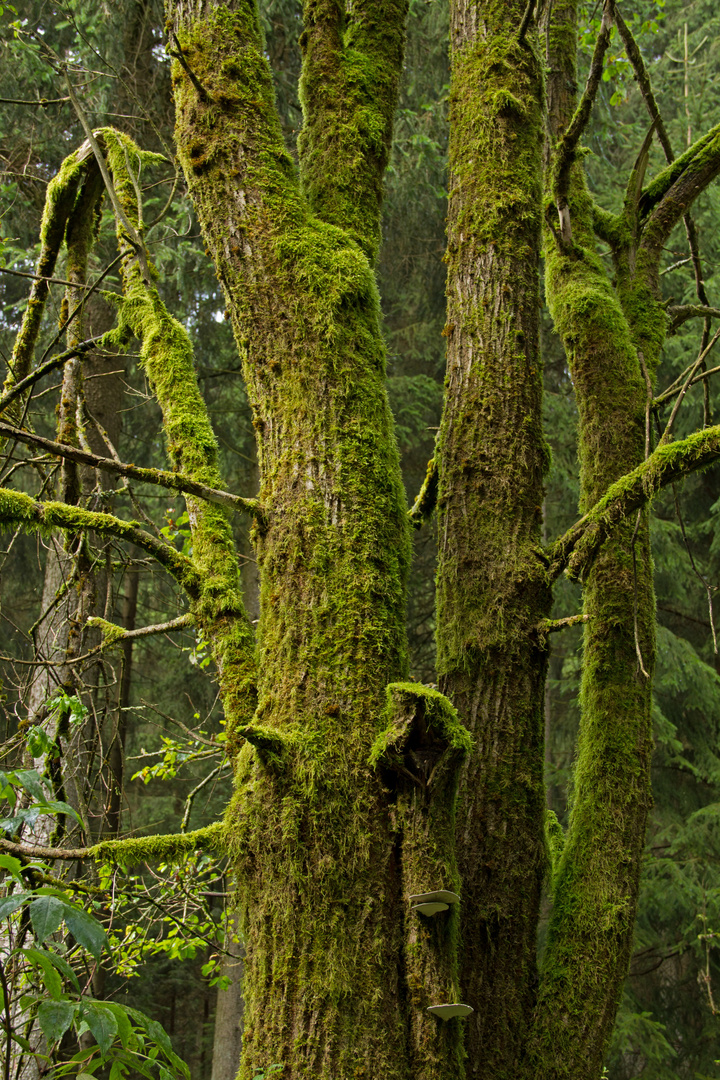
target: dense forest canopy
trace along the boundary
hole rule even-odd
[[[373,1079],[569,1077],[661,1080],[720,1076],[720,670],[717,617],[720,409],[716,366],[720,273],[720,17],[710,1],[262,0],[130,0],[0,3],[0,358],[0,461],[2,722],[0,880],[0,1049],[5,1080],[49,1076]],[[419,896],[441,890],[439,912],[416,911]],[[451,1002],[467,1014],[443,1021],[432,1008]]]

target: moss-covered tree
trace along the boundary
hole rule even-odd
[[[659,255],[672,230],[720,169],[720,137],[715,128],[645,185],[649,138],[630,177],[623,212],[613,216],[595,205],[584,182],[579,144],[596,92],[613,19],[646,80],[621,14],[607,0],[585,92],[576,102],[577,5],[571,0],[547,5],[541,18],[526,0],[453,0],[446,396],[436,452],[419,498],[408,513],[385,387],[385,355],[375,274],[383,184],[402,65],[407,4],[402,0],[306,0],[301,34],[303,124],[296,163],[286,149],[253,0],[169,0],[166,27],[174,65],[177,153],[225,296],[256,429],[260,484],[256,500],[224,492],[214,436],[194,371],[188,335],[160,299],[144,239],[138,175],[154,159],[112,128],[96,131],[49,187],[39,275],[51,275],[81,178],[99,169],[115,213],[124,287],[114,345],[138,337],[145,371],[160,408],[172,471],[162,473],[107,460],[102,467],[186,493],[193,549],[183,553],[134,521],[5,489],[0,494],[0,520],[30,529],[91,530],[135,544],[178,583],[215,660],[236,787],[224,825],[186,840],[224,846],[233,859],[246,958],[242,1080],[276,1063],[289,1078],[424,1080],[468,1077],[598,1077],[629,956],[648,803],[654,607],[645,508],[658,489],[720,457],[720,427],[674,442],[669,429],[652,450],[653,382],[667,325],[658,285]],[[543,707],[554,583],[564,571],[583,582],[586,630],[580,743],[568,836],[544,809]],[[549,304],[573,373],[580,418],[581,520],[554,543],[542,543],[543,480],[549,461],[541,423],[541,363],[538,340],[540,254],[544,243]],[[412,528],[438,509],[438,689],[409,681],[404,607]],[[228,514],[232,508],[251,516],[260,580],[260,618],[255,634],[245,612]],[[0,406],[9,409],[3,433],[25,439],[17,404],[33,376],[30,363],[14,367]],[[432,918],[412,910],[408,897],[436,890],[458,893],[461,901]],[[47,290],[37,284],[17,346],[30,356]],[[536,938],[544,879],[554,900],[549,935],[538,972]],[[440,1020],[428,1007],[455,1000],[472,1006],[470,1020]],[[119,848],[125,859],[167,851],[160,839]],[[612,280],[596,249],[599,236],[613,251]],[[75,461],[84,452],[45,442],[45,449]],[[123,632],[98,619],[110,645]]]

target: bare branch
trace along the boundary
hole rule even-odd
[[[258,500],[248,499],[207,486],[182,475],[163,470],[146,468],[120,462],[112,458],[106,458],[66,444],[56,442],[0,422],[0,434],[29,445],[37,446],[55,456],[136,480],[198,497],[215,504],[256,515],[260,513]]]
[[[57,355],[37,368],[24,378],[12,386],[0,399],[0,414],[5,411],[8,406],[28,389],[47,374],[64,365],[66,361],[74,357],[79,356],[102,343],[103,335],[79,343],[71,349]]]

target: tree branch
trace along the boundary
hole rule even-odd
[[[87,619],[87,625],[100,629],[103,635],[102,648],[124,641],[134,640],[153,635],[173,632],[186,628],[195,624],[195,617],[190,611],[174,619],[163,623],[154,624],[131,630],[125,630],[120,626],[98,616],[92,616]]]
[[[605,0],[600,31],[597,38],[585,89],[583,95],[566,131],[560,139],[557,147],[553,169],[553,190],[560,222],[560,230],[563,241],[570,244],[571,234],[568,200],[571,170],[576,157],[578,143],[588,124],[602,74],[604,57],[610,41],[610,17],[609,0]]]
[[[602,545],[617,526],[635,511],[646,505],[660,490],[694,471],[704,468],[720,458],[720,424],[677,442],[659,446],[637,469],[618,480],[588,513],[552,545],[549,552],[549,577],[554,581],[566,568],[569,578],[576,580],[590,564]]]
[[[179,861],[196,850],[210,850],[225,854],[225,822],[217,822],[198,830],[183,834],[172,834],[104,841],[89,847],[66,849],[20,844],[0,837],[0,850],[25,858],[70,861],[92,858],[98,861],[113,861],[127,866],[143,862],[156,861]]]
[[[57,355],[37,368],[24,378],[12,385],[10,389],[0,398],[0,414],[4,412],[8,406],[39,380],[52,371],[64,365],[66,361],[82,354],[102,343],[104,335],[78,343],[71,349]]]
[[[684,323],[693,318],[720,318],[720,309],[703,304],[690,304],[684,305],[671,306],[667,310],[667,314],[671,317],[671,321],[668,331],[669,335],[675,333]]]
[[[193,561],[170,545],[166,544],[142,529],[136,522],[123,520],[109,514],[91,511],[69,504],[53,502],[38,502],[26,494],[0,487],[0,526],[17,524],[29,529],[51,530],[58,529],[73,533],[89,530],[113,536],[136,545],[154,557],[184,589],[191,599],[198,599],[201,592],[201,581]]]
[[[123,463],[111,458],[105,458],[69,445],[55,442],[30,432],[19,429],[0,421],[0,435],[5,435],[25,444],[42,448],[49,454],[92,467],[117,474],[137,481],[196,496],[212,503],[255,515],[259,513],[258,500],[244,498],[203,484],[181,474]]]

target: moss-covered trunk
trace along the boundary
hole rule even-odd
[[[541,429],[541,369],[538,336],[541,199],[542,77],[534,40],[517,40],[527,4],[454,0],[451,17],[452,79],[448,245],[447,392],[438,449],[438,668],[441,686],[476,739],[462,773],[458,814],[458,857],[461,879],[461,983],[463,999],[476,1010],[468,1022],[468,1076],[495,1078],[515,1075],[534,1001],[536,984],[535,937],[544,865],[543,692],[547,653],[539,625],[548,614],[550,599],[540,547],[541,512],[547,453]]]
[[[650,702],[654,652],[654,603],[647,520],[643,513],[623,522],[584,574],[584,612],[588,620],[585,632],[580,728],[570,818],[564,849],[553,878],[553,908],[542,968],[538,1008],[530,1048],[533,1075],[546,1078],[599,1076],[630,956],[650,790],[651,723]],[[646,455],[645,411],[648,389],[641,365],[644,351],[647,378],[658,357],[657,325],[664,325],[658,303],[645,290],[643,320],[629,321],[596,249],[595,214],[580,165],[573,165],[567,183],[567,204],[559,180],[562,139],[575,110],[576,4],[556,3],[548,30],[550,73],[549,130],[554,156],[549,163],[549,225],[546,235],[546,290],[555,325],[563,339],[575,389],[579,418],[579,453],[581,476],[581,511],[587,511],[617,479],[640,464]],[[618,244],[625,248],[635,238],[618,224]]]
[[[384,352],[372,263],[378,233],[379,182],[387,155],[403,38],[404,4],[382,4],[383,34],[372,5],[357,4],[346,26],[335,4],[314,4],[306,14],[306,76],[324,64],[349,91],[329,149],[322,144],[334,117],[311,115],[323,102],[307,104],[302,190],[294,165],[284,149],[254,4],[240,0],[227,6],[180,3],[172,8],[173,25],[188,69],[175,64],[178,150],[225,293],[241,355],[257,433],[263,515],[254,532],[262,590],[258,639],[258,706],[253,722],[229,732],[236,759],[236,792],[229,816],[246,946],[244,1050],[240,1076],[250,1078],[261,1067],[283,1062],[287,1077],[408,1077],[408,1040],[402,948],[404,913],[399,844],[385,782],[370,764],[370,750],[381,724],[386,685],[405,674],[404,585],[409,552],[407,516],[384,381]],[[337,162],[335,191],[318,182],[317,157],[336,150],[345,137],[347,150],[375,162],[368,180],[359,178],[357,199]]]

